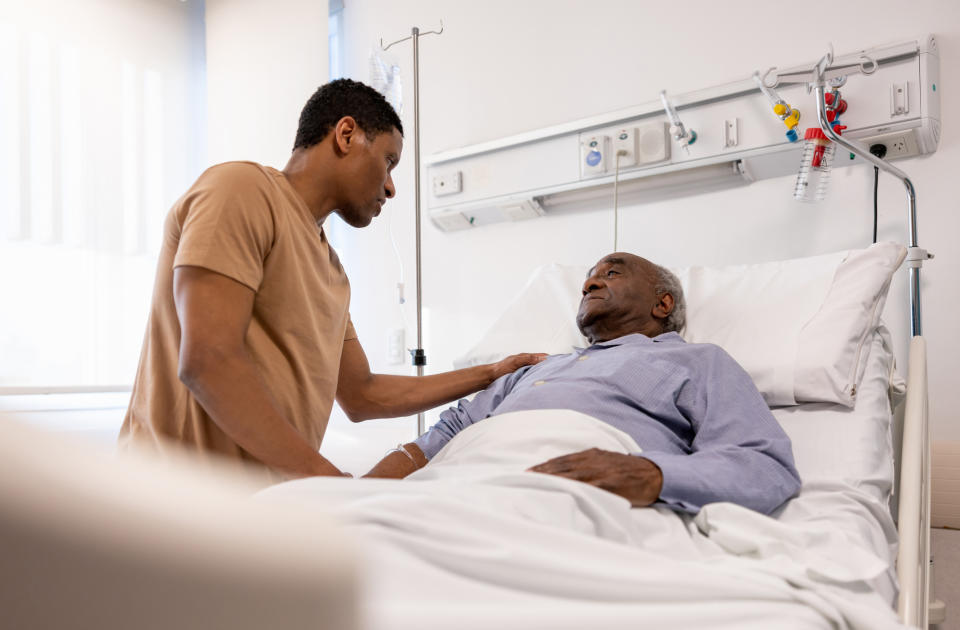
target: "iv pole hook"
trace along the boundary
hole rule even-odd
[[[416,36],[421,36],[431,34],[442,34],[444,27],[442,19],[440,21],[440,26],[439,30],[424,31],[420,32],[418,28],[414,27],[412,35],[395,41],[385,46],[384,46],[382,37],[380,39],[380,46],[383,51],[387,51],[391,47],[395,45],[409,40]]]

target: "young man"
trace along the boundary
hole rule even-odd
[[[354,227],[366,227],[396,193],[391,174],[401,155],[403,141],[401,120],[381,95],[367,85],[344,79],[320,87],[303,108],[292,156],[283,171],[244,161],[213,166],[177,201],[167,217],[148,326],[130,404],[120,435],[120,444],[140,443],[162,450],[171,443],[260,465],[288,477],[343,474],[318,452],[335,397],[352,421],[409,415],[461,397],[522,366],[541,360],[541,355],[517,355],[495,364],[421,378],[372,374],[349,317],[349,281],[321,226],[332,212]]]

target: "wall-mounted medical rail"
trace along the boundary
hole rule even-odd
[[[614,182],[618,181],[621,201],[630,204],[683,194],[747,184],[756,180],[796,173],[802,145],[785,139],[782,119],[778,122],[752,73],[745,79],[691,92],[670,94],[669,105],[686,126],[697,129],[698,139],[681,150],[667,132],[669,122],[662,98],[628,108],[465,147],[435,153],[426,158],[428,208],[433,223],[443,231],[470,229],[501,221],[532,219],[544,214],[608,207],[612,203]],[[845,137],[906,147],[886,155],[888,160],[936,152],[940,134],[939,53],[933,36],[874,47],[839,57],[821,71],[825,81],[852,74],[872,75],[845,90],[845,98],[854,106],[844,115]],[[765,87],[777,87],[778,95],[796,107],[810,111],[809,120],[800,120],[803,126],[816,126],[813,112],[805,104],[805,89],[812,81],[812,64],[762,73]],[[615,141],[623,131],[635,133],[639,150],[634,158],[618,162],[612,157],[621,155]],[[591,141],[601,150],[607,142],[606,165],[585,167],[585,161],[593,156]],[[856,160],[837,160],[833,168],[865,163],[859,156]],[[659,150],[650,153],[643,149],[651,139]],[[578,199],[578,208],[568,201]],[[660,191],[666,183],[671,190]]]
[[[662,100],[656,100],[598,115],[460,148],[441,151],[430,156],[425,160],[428,166],[559,136],[575,131],[611,125],[641,117],[664,115]],[[685,93],[671,94],[671,101],[677,110],[681,111],[760,92],[751,75],[746,79]],[[844,67],[852,63],[850,59],[867,55],[879,68],[914,58],[923,51],[917,40],[881,46],[872,49],[838,57],[836,61]],[[806,65],[780,70],[770,68],[764,76],[765,84],[771,87],[808,84],[813,78],[802,79],[812,74],[810,66]],[[841,75],[832,65],[825,75],[826,80]]]

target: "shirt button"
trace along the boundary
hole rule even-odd
[[[589,358],[587,355],[583,355],[578,358],[578,361],[584,361],[588,359]]]
[[[535,386],[537,386],[545,384],[547,382],[544,380],[539,380],[534,383]]]

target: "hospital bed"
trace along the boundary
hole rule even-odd
[[[24,429],[5,427],[0,453],[0,544],[8,561],[2,564],[4,608],[15,621],[70,619],[73,627],[122,627],[147,609],[154,623],[138,627],[211,627],[204,619],[228,619],[232,628],[258,627],[269,617],[271,627],[388,628],[515,628],[726,627],[901,628],[898,617],[925,606],[926,521],[922,463],[926,440],[926,393],[922,341],[912,346],[899,491],[899,537],[889,505],[895,487],[893,411],[905,391],[895,369],[889,333],[880,318],[893,273],[902,265],[906,251],[884,242],[870,248],[803,259],[733,267],[676,269],[688,298],[687,341],[719,343],[744,366],[791,438],[804,489],[769,518],[730,504],[709,504],[696,516],[679,515],[663,507],[631,510],[622,499],[586,485],[522,471],[554,455],[590,446],[631,451],[626,435],[580,414],[554,410],[489,419],[464,431],[409,480],[306,479],[281,484],[248,499],[248,488],[219,474],[147,462],[112,462],[56,444],[41,457]],[[583,342],[572,320],[587,265],[540,267],[494,325],[460,361],[464,366],[520,350],[562,352]],[[163,596],[161,606],[136,585]]]

